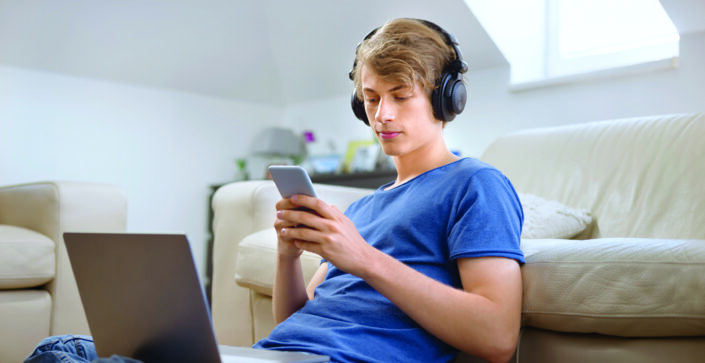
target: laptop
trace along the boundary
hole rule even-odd
[[[189,363],[196,362],[228,363],[233,362],[257,363],[262,362],[329,362],[329,357],[298,352],[282,352],[240,347],[218,346],[212,326],[205,295],[199,280],[187,238],[180,234],[116,234],[94,233],[64,233],[65,243],[89,326],[99,357],[109,357],[115,354],[137,359],[146,363],[159,362]]]

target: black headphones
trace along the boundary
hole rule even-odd
[[[451,121],[464,110],[467,98],[467,91],[463,79],[462,74],[467,72],[468,68],[468,64],[463,60],[462,54],[458,46],[458,42],[455,37],[447,32],[439,26],[429,21],[418,19],[413,19],[442,34],[447,44],[452,47],[457,58],[447,66],[442,72],[431,95],[431,100],[434,117],[439,120],[444,121]],[[351,101],[352,109],[356,117],[369,126],[369,121],[365,111],[364,102],[357,97],[355,90],[353,90]],[[353,73],[357,65],[357,52],[361,44],[373,36],[379,28],[376,28],[369,33],[358,45],[355,52],[356,55],[352,70],[349,73],[349,78],[353,81]]]

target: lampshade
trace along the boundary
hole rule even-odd
[[[302,156],[305,152],[305,145],[301,137],[297,135],[290,129],[284,128],[272,127],[262,130],[253,140],[251,148],[251,153],[255,155],[288,156]]]

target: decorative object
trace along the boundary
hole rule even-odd
[[[304,131],[303,135],[305,143],[311,143],[316,141],[315,135],[313,131],[307,130],[308,131]]]
[[[254,139],[251,149],[252,154],[257,155],[268,155],[280,157],[291,157],[293,162],[297,162],[305,156],[306,150],[305,144],[301,137],[297,136],[291,129],[275,127],[263,129]]]
[[[237,181],[244,180],[248,180],[249,178],[247,167],[247,159],[243,158],[237,158],[236,161],[237,168],[235,176],[235,180]]]
[[[394,161],[392,157],[384,153],[384,151],[380,145],[379,149],[376,162],[375,171],[396,171]]]
[[[308,171],[312,174],[330,174],[335,173],[339,170],[342,158],[341,155],[333,154],[328,155],[323,155],[309,156],[304,164]]]
[[[254,179],[261,179],[267,177],[267,168],[271,165],[286,165],[299,164],[306,157],[306,147],[303,138],[299,136],[291,129],[278,127],[271,127],[263,130],[254,138],[250,149],[250,156],[247,161],[247,168],[249,176]]]
[[[356,148],[355,153],[350,166],[350,172],[369,172],[375,170],[379,154],[381,148],[379,144],[374,143],[370,145],[362,146]]]
[[[344,156],[342,168],[342,172],[347,173],[352,172],[352,167],[353,161],[356,155],[358,148],[373,145],[375,144],[375,140],[371,139],[366,140],[358,140],[350,141],[348,144],[347,150]]]

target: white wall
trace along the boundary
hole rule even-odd
[[[298,131],[315,130],[318,141],[311,150],[315,153],[327,153],[331,142],[337,152],[343,153],[349,141],[372,138],[369,128],[355,118],[350,109],[350,94],[334,95],[326,99],[291,105],[285,108],[219,99],[165,90],[144,88],[16,68],[0,66],[0,185],[53,179],[93,181],[117,184],[125,190],[128,200],[128,230],[134,232],[181,231],[189,236],[201,273],[204,269],[209,185],[227,182],[235,172],[234,158],[245,156],[254,134],[262,127],[279,124],[291,127]],[[493,139],[508,132],[519,129],[643,115],[705,111],[705,32],[682,36],[680,67],[673,70],[544,88],[514,93],[508,92],[509,69],[505,67],[471,72],[469,109],[446,128],[448,145],[468,156],[479,156]]]
[[[636,116],[689,112],[705,112],[705,33],[682,35],[679,68],[561,85],[512,93],[508,90],[509,68],[504,67],[470,71],[469,101],[465,112],[445,128],[446,138],[449,148],[460,150],[463,155],[479,157],[492,140],[511,131],[521,129]],[[350,108],[349,95],[340,95],[324,100],[287,107],[284,119],[292,128],[315,129],[320,139],[335,141],[339,152],[344,152],[348,141],[361,138],[371,137],[365,126],[355,119]]]
[[[126,193],[128,202],[128,232],[183,232],[188,235],[200,272],[204,273],[207,232],[208,197],[211,185],[231,181],[236,171],[235,158],[246,155],[253,134],[263,127],[281,122],[282,110],[275,107],[237,102],[166,90],[144,88],[16,68],[0,66],[0,185],[4,185],[45,180],[69,180],[103,182],[121,186]]]

